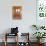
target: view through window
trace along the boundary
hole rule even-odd
[[[46,0],[38,0],[37,3],[37,15],[40,17],[46,17]]]

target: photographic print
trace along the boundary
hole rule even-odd
[[[15,19],[22,19],[22,17],[21,10],[22,10],[21,6],[13,6],[12,11],[12,18]]]

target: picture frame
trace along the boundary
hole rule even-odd
[[[20,6],[13,6],[12,9],[12,19],[19,19],[17,20],[22,19],[22,13],[21,15],[22,7]]]

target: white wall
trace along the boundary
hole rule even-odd
[[[19,28],[19,32],[30,32],[31,35],[33,31],[32,30],[30,27],[32,24],[36,24],[36,0],[0,0],[0,34],[2,34],[7,31],[5,30],[12,27],[14,27],[18,26]],[[18,5],[22,6],[22,20],[12,20],[12,6],[15,6]]]
[[[19,26],[18,27],[21,29],[18,31],[24,32],[28,32],[29,30],[27,29],[31,26],[29,25],[36,24],[36,0],[35,1],[33,0],[18,0],[20,1],[16,0],[6,0],[8,1],[4,0],[1,0],[0,3],[0,29],[8,28],[13,27]],[[14,6],[19,5],[23,6],[22,7],[22,20],[12,20],[12,6],[16,5]],[[1,30],[3,31],[0,31],[1,34],[4,30]]]

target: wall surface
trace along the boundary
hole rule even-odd
[[[4,29],[8,29],[9,28],[18,26],[19,27],[19,31],[22,32],[28,32],[32,30],[29,30],[30,25],[35,24],[36,24],[36,0],[35,1],[33,0],[18,0],[20,1],[16,0],[6,0],[8,1],[4,0],[1,0],[0,3],[0,34],[4,32]],[[22,6],[22,20],[12,20],[12,6],[15,6],[18,5]]]
[[[32,24],[36,24],[36,0],[0,0],[0,34],[3,34],[3,33],[8,32],[6,31],[9,28],[18,26],[19,27],[19,32],[25,32],[26,33],[26,32],[30,32],[31,35],[30,36],[32,36],[32,34],[34,31],[32,31],[32,29],[30,27]],[[14,20],[12,19],[12,6],[17,6],[18,5],[19,6],[19,5],[22,6],[22,20]],[[9,30],[8,31],[9,31]]]

